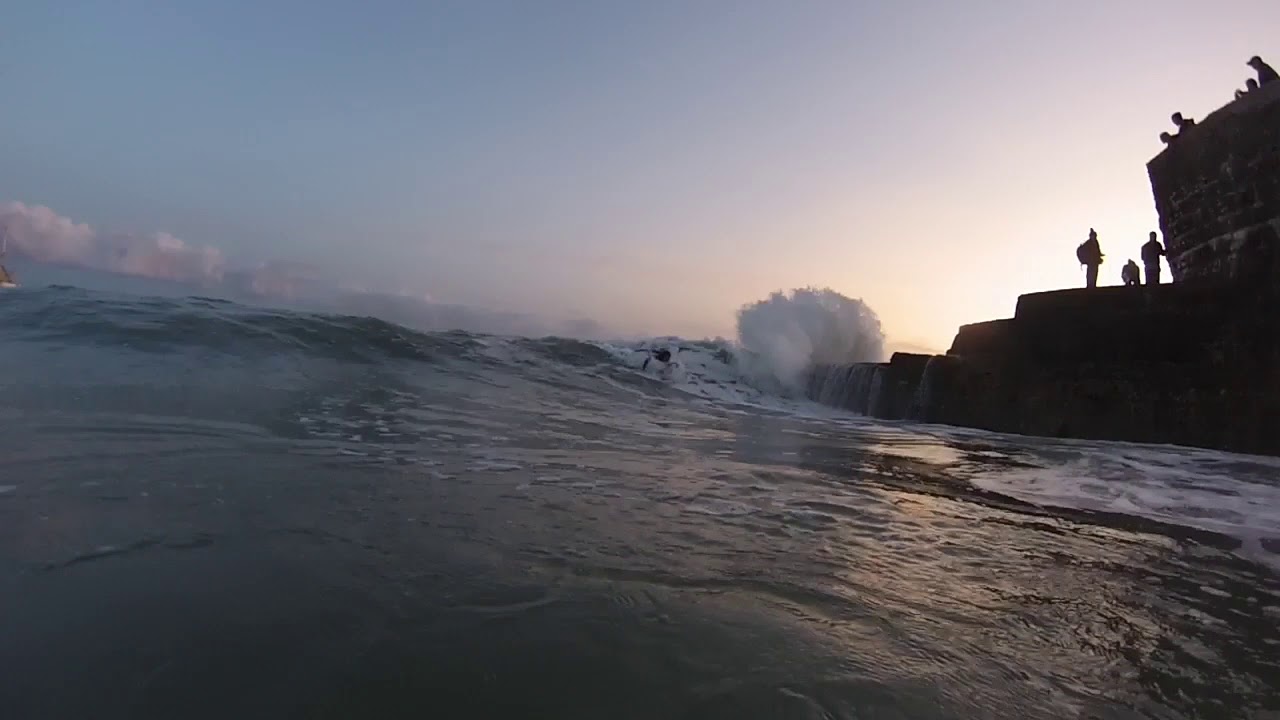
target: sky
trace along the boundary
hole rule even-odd
[[[1228,101],[1251,73],[1244,61],[1258,53],[1280,67],[1280,3],[1269,0],[1206,3],[1177,0],[1009,0],[860,2],[721,0],[627,2],[226,0],[217,3],[85,0],[0,2],[0,200],[46,209],[74,226],[67,237],[117,237],[112,263],[162,274],[272,261],[328,268],[358,283],[460,304],[562,317],[585,316],[629,332],[732,336],[735,310],[781,289],[824,286],[867,302],[879,315],[892,345],[946,350],[959,324],[1011,315],[1018,294],[1083,284],[1074,248],[1094,226],[1108,258],[1101,281],[1118,285],[1120,268],[1158,224],[1145,169],[1174,110],[1198,119]]]

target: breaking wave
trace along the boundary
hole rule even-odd
[[[690,341],[674,337],[656,338],[641,343],[607,346],[620,361],[637,369],[648,370],[692,393],[711,398],[757,404],[764,398],[798,399],[804,396],[804,386],[811,366],[822,363],[840,364],[881,361],[884,356],[884,336],[878,316],[863,300],[846,297],[831,289],[806,288],[774,293],[760,301],[743,306],[737,313],[737,341],[723,339]],[[671,353],[671,363],[646,363],[655,351],[666,350]]]
[[[878,316],[864,301],[847,297],[829,288],[820,289],[807,288],[794,290],[789,293],[775,292],[765,299],[745,306],[738,311],[738,342],[754,372],[765,375],[780,385],[793,391],[799,389],[808,370],[815,364],[844,364],[858,362],[878,362],[884,359],[884,336]]]
[[[738,340],[718,339],[692,340],[672,336],[633,341],[600,342],[558,337],[536,339],[492,336],[459,330],[423,332],[377,318],[253,307],[222,299],[202,297],[140,297],[94,292],[64,285],[14,291],[0,307],[0,321],[20,340],[117,347],[152,353],[199,351],[239,357],[289,354],[350,362],[373,363],[392,360],[438,363],[449,359],[526,364],[535,361],[577,367],[607,366],[647,377],[693,395],[719,401],[757,404],[773,399],[800,399],[803,395],[803,375],[813,362],[852,362],[881,359],[884,340],[877,316],[865,303],[829,290],[802,289],[775,293],[738,311]],[[668,363],[655,359],[655,353],[665,349],[671,353]]]

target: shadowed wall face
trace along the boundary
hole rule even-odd
[[[1021,297],[1014,318],[962,326],[948,355],[933,357],[896,353],[888,363],[816,367],[807,389],[810,399],[881,419],[906,419],[1032,435],[1174,444],[1280,456],[1280,439],[1273,430],[1280,425],[1280,283],[1176,283],[1135,288],[1118,287],[1050,292]]]
[[[1174,280],[1265,278],[1273,282],[1280,281],[1280,134],[1280,83],[1255,91],[1209,115],[1149,162],[1148,171]]]

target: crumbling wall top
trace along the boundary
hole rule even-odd
[[[1261,279],[1280,284],[1280,82],[1248,93],[1197,122],[1148,163],[1148,173],[1174,280],[1205,279],[1240,281]]]

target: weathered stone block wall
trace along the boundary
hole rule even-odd
[[[1118,286],[1037,293],[1019,297],[1014,319],[963,326],[958,333],[949,354],[985,358],[992,362],[1049,366],[1069,365],[1085,362],[1181,362],[1199,354],[1211,344],[1232,312],[1243,312],[1266,291],[1251,287],[1227,287],[1200,282],[1129,288]]]
[[[1179,444],[1265,454],[1280,454],[1280,286],[1267,283],[1188,283],[1135,288],[1116,287],[1043,293],[1021,297],[1014,320],[1004,325],[1004,337],[988,337],[981,343],[957,337],[957,345],[966,348],[961,365],[945,388],[946,408],[933,413],[934,421],[1027,434]]]
[[[895,355],[889,363],[824,374],[838,379],[875,371],[876,389],[868,400],[840,402],[842,407],[884,419],[909,419],[1033,435],[1177,444],[1280,456],[1280,284],[1229,283],[1214,287],[1199,282],[1134,288],[1115,287],[1043,293],[1021,297],[1015,318],[962,327],[947,356]]]
[[[1204,279],[1262,279],[1280,283],[1280,83],[1248,94],[1204,118],[1148,163],[1148,172],[1175,282]]]

